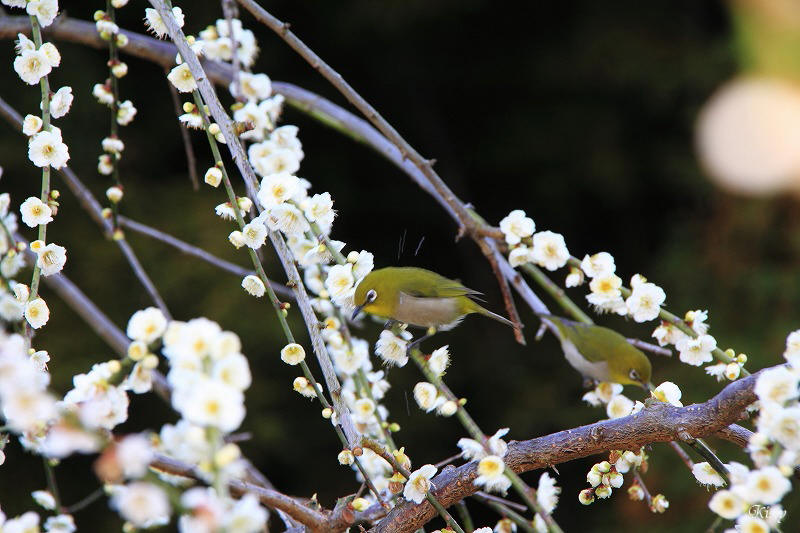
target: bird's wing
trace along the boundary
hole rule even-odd
[[[466,287],[457,281],[446,278],[430,271],[427,275],[414,277],[403,283],[401,290],[410,295],[418,297],[444,297],[473,296],[482,294],[482,293]]]
[[[615,348],[617,348],[620,342],[626,342],[622,336],[610,329],[576,322],[561,320],[564,327],[570,329],[573,334],[570,339],[575,345],[578,351],[590,362],[597,362],[606,360]]]

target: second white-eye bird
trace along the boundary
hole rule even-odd
[[[631,384],[647,388],[651,378],[651,363],[644,353],[630,344],[624,336],[608,328],[591,324],[576,322],[552,315],[542,314],[540,318],[558,338],[567,361],[584,376],[599,381],[607,381],[626,385]]]

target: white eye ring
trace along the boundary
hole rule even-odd
[[[372,289],[367,292],[366,297],[367,302],[371,302],[375,301],[377,297],[377,292]]]
[[[636,370],[637,369],[631,369],[629,373],[629,376],[631,380],[637,381],[641,378]]]

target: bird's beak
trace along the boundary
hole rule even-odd
[[[651,392],[656,389],[655,388],[652,383],[648,382],[641,382],[639,383],[645,391]]]
[[[362,305],[357,306],[351,316],[352,321],[356,320],[357,317],[363,308],[366,304],[362,304]]]

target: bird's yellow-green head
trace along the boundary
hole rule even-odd
[[[385,268],[373,271],[363,278],[356,288],[354,295],[354,302],[356,306],[353,318],[362,310],[372,314],[384,317],[393,317],[400,285],[403,279],[398,276],[392,269]]]
[[[651,378],[651,364],[648,358],[639,350],[626,342],[625,345],[620,345],[618,349],[611,352],[608,359],[609,381],[615,382],[624,385],[636,385],[647,388]]]

